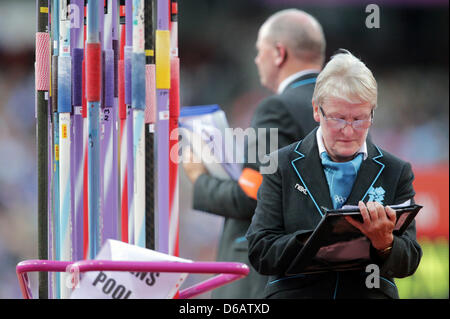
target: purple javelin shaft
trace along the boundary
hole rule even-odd
[[[70,37],[71,45],[70,43],[71,48],[83,48],[83,36],[84,14],[84,0],[71,0],[69,13],[72,14],[71,25],[71,32]]]
[[[120,239],[119,223],[120,213],[120,184],[119,163],[118,159],[119,153],[118,149],[119,145],[118,131],[119,123],[118,117],[119,101],[118,96],[119,92],[118,85],[118,72],[119,50],[120,47],[119,42],[119,18],[118,1],[113,1],[112,12],[112,36],[111,47],[113,51],[113,77],[114,75],[113,84],[113,106],[112,110],[113,124],[113,179],[112,187],[114,192],[113,197],[116,207],[115,223],[116,231],[116,238]]]
[[[83,258],[83,166],[84,146],[83,135],[83,120],[81,112],[82,102],[82,79],[81,75],[82,69],[84,30],[84,0],[71,0],[71,7],[72,19],[71,24],[70,37],[72,52],[72,97],[73,113],[71,123],[73,126],[73,137],[71,145],[71,175],[71,195],[74,200],[70,201],[72,202],[71,217],[73,222],[72,241],[73,248],[72,251],[72,260],[79,260]]]
[[[157,29],[160,30],[169,30],[169,7],[168,0],[158,0],[157,3]]]
[[[125,18],[126,28],[126,41],[125,45],[128,46],[132,46],[132,35],[133,37],[132,30],[132,18],[133,14],[132,7],[132,0],[126,0]]]
[[[102,137],[102,148],[101,152],[103,169],[103,203],[102,207],[103,221],[102,245],[106,239],[117,239],[117,221],[118,217],[117,184],[115,181],[117,178],[117,161],[114,161],[117,149],[114,140],[115,127],[114,104],[114,52],[112,46],[113,26],[117,19],[113,15],[113,2],[108,1],[107,14],[104,18],[104,23],[101,24],[103,32],[104,66],[104,70],[103,74],[104,80],[104,85],[102,107],[103,116],[102,123],[104,130]],[[116,6],[118,1],[113,1]]]
[[[104,244],[105,238],[105,225],[107,222],[108,217],[106,216],[105,201],[105,169],[107,140],[106,136],[107,136],[105,121],[105,50],[105,44],[104,15],[104,1],[99,1],[99,21],[98,19],[99,27],[99,33],[102,53],[102,57],[101,61],[102,65],[101,70],[102,75],[101,78],[102,83],[101,88],[100,119],[100,130],[99,134],[100,138],[100,168],[101,174],[99,174],[100,178],[100,207],[99,212],[101,217],[100,238],[100,247]]]
[[[158,77],[163,76],[158,74],[158,64],[159,62],[157,58],[156,62],[157,92],[157,142],[158,140],[157,165],[158,176],[157,191],[158,210],[157,221],[158,228],[157,231],[158,237],[157,246],[157,250],[164,253],[169,253],[169,120],[169,97],[170,79],[169,83],[159,84]],[[158,0],[157,5],[157,31],[168,31],[169,27],[169,21],[168,0]],[[161,56],[164,60],[164,54],[169,54],[169,50],[164,52],[156,46],[156,57]]]
[[[132,36],[133,38],[132,29],[133,17],[132,4],[132,0],[126,0],[125,15],[125,21],[126,39],[124,51],[125,75],[125,103],[127,106],[127,143],[128,149],[127,154],[128,202],[128,224],[129,228],[128,233],[128,243],[134,244],[134,207],[133,203],[134,193],[134,173],[133,150],[133,116],[131,107],[132,101]]]

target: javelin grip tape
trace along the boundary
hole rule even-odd
[[[86,48],[86,84],[86,90],[87,102],[99,102],[101,97],[101,47],[100,43],[87,43]]]
[[[52,99],[51,97],[52,103],[52,112],[55,113],[57,112],[58,96],[58,56],[52,56],[52,66],[51,73],[52,71],[51,82],[52,82],[51,93]]]
[[[132,101],[132,47],[130,46],[125,46],[124,49],[124,61],[125,83],[125,104],[130,105],[131,105]]]
[[[59,56],[58,61],[58,113],[70,113],[72,109],[71,92],[71,56]]]
[[[82,106],[82,78],[83,56],[83,48],[73,48],[72,51],[72,104],[75,106]]]
[[[37,32],[36,35],[36,80],[35,85],[37,90],[49,91],[50,81],[50,38],[48,33],[44,32]]]
[[[125,102],[125,90],[124,69],[124,60],[119,60],[118,63],[118,77],[119,97],[119,118],[122,119],[126,119],[127,112]]]
[[[87,108],[86,89],[86,56],[84,56],[82,63],[82,116],[83,118],[87,118]],[[84,52],[86,52],[85,50],[84,48]]]
[[[119,41],[117,40],[112,40],[112,46],[114,53],[114,97],[118,97],[119,92],[118,85],[118,65],[120,50],[119,45]]]
[[[145,110],[145,93],[146,95],[145,86],[146,82],[145,81],[145,60],[146,58],[144,53],[133,53],[132,58],[132,103],[133,107],[138,109]]]
[[[104,98],[106,107],[113,107],[114,95],[114,51],[110,49],[106,49],[108,50],[105,50],[105,96]]]
[[[156,97],[155,68],[155,64],[146,64],[146,98],[145,119],[145,123],[155,123],[156,119]]]
[[[156,50],[156,54],[155,58],[156,64],[156,89],[170,89],[170,32],[165,30],[156,30],[156,36],[155,34],[156,42],[155,46]]]
[[[169,103],[169,113],[171,118],[178,118],[180,114],[179,83],[179,58],[177,57],[172,57],[171,62],[171,67],[170,71],[171,75],[171,85]]]

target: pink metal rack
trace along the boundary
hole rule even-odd
[[[44,260],[29,260],[18,263],[16,270],[22,294],[25,299],[33,299],[27,272],[59,272],[74,271],[74,268],[81,273],[91,271],[120,271],[143,272],[160,272],[183,273],[210,274],[218,274],[218,275],[179,291],[178,299],[184,299],[191,298],[234,281],[242,278],[248,275],[249,269],[247,265],[242,263],[228,262],[166,262],[121,261],[99,260],[86,260],[75,262]]]

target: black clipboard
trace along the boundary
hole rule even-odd
[[[294,260],[291,267],[286,271],[286,275],[314,273],[329,271],[342,271],[347,270],[362,269],[368,264],[372,263],[370,256],[370,241],[360,231],[345,220],[344,216],[350,216],[362,222],[362,218],[359,208],[332,210],[322,207],[324,214],[321,220]],[[396,225],[394,229],[394,235],[402,235],[423,206],[414,204],[406,206],[401,205],[391,206],[396,212],[397,216]]]

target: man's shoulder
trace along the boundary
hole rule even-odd
[[[287,119],[289,114],[286,107],[285,102],[276,95],[273,95],[266,98],[259,103],[252,116],[251,125],[257,127],[261,126],[261,122],[280,122]]]
[[[308,92],[301,88],[297,88],[293,89],[290,89],[285,92],[281,94],[275,94],[267,97],[262,100],[259,104],[256,109],[255,114],[259,114],[263,113],[272,112],[280,113],[288,111],[294,114],[303,110],[308,112],[312,111],[312,91]]]
[[[305,85],[290,87],[286,88],[281,94],[279,94],[280,98],[284,99],[285,100],[290,101],[293,99],[300,99],[300,101],[307,101],[310,105],[312,97],[314,91],[315,85],[314,83],[310,83],[306,85]]]
[[[262,100],[258,105],[256,111],[263,111],[269,109],[277,109],[281,106],[282,107],[285,103],[284,99],[282,99],[280,95],[276,94],[267,97]]]
[[[282,93],[278,95],[275,101],[278,101],[278,104],[281,104],[291,115],[296,116],[300,116],[304,119],[307,115],[309,117],[311,114],[311,121],[312,119],[312,99],[314,87],[309,85],[293,88],[288,88]]]

